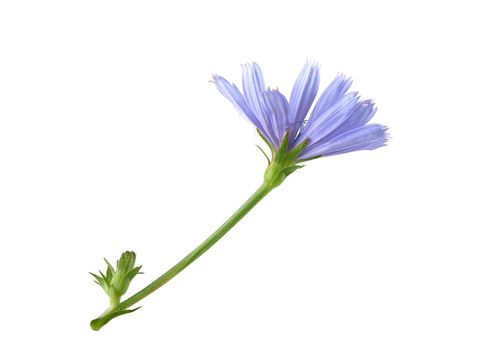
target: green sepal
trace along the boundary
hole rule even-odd
[[[301,163],[316,159],[323,157],[321,156],[323,155],[319,155],[315,156],[303,159],[298,160],[297,163]]]
[[[141,265],[137,267],[128,272],[126,276],[130,279],[130,281],[138,274],[144,274],[141,272],[139,272],[142,266]]]
[[[310,141],[306,140],[289,150],[289,132],[287,131],[283,137],[280,146],[266,170],[264,177],[265,183],[273,188],[279,186],[285,179],[289,175],[304,166],[296,164],[300,161],[296,160]]]
[[[268,166],[271,162],[270,159],[263,149],[258,145],[255,146],[262,152],[262,153],[265,157],[268,163]]]
[[[281,142],[280,146],[277,151],[275,155],[274,160],[275,162],[279,162],[283,161],[287,154],[288,145],[289,141],[289,132],[287,131],[284,135],[284,136]]]
[[[304,165],[295,165],[283,169],[282,172],[287,176],[294,172],[295,171],[304,167]]]
[[[296,146],[291,150],[287,153],[287,157],[294,162],[296,162],[296,160],[299,155],[305,148],[308,144],[309,142],[308,138],[301,143]]]
[[[105,257],[104,260],[107,265],[106,275],[111,281],[111,279],[115,273],[115,269],[113,267]]]
[[[275,148],[274,147],[265,137],[258,128],[256,129],[258,134],[269,148],[270,148],[272,155],[272,159],[273,157],[275,152]]]
[[[109,279],[105,276],[101,270],[99,270],[99,272],[101,276],[103,279],[104,280],[108,282],[110,282],[111,279]]]
[[[108,293],[108,284],[106,280],[99,276],[95,274],[90,272],[90,273],[95,279],[95,281],[94,282],[101,286],[106,293]]]
[[[138,307],[134,309],[125,310],[121,310],[107,313],[107,314],[91,321],[90,323],[90,327],[94,330],[96,331],[100,330],[103,326],[113,319],[119,316],[126,314],[131,313],[141,308],[139,307]]]

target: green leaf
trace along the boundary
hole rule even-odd
[[[131,313],[139,309],[141,307],[137,307],[137,308],[129,310],[122,310],[111,312],[106,315],[96,319],[92,320],[90,323],[91,328],[96,331],[100,329],[106,324],[113,319],[122,315],[126,314]]]

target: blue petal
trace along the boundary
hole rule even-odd
[[[262,93],[261,95],[263,99],[264,107],[264,112],[269,122],[272,133],[272,135],[275,139],[277,149],[286,131],[287,127],[287,122],[289,110],[289,104],[286,98],[277,90],[269,90]]]
[[[314,100],[318,90],[320,78],[318,64],[307,62],[297,78],[292,90],[290,98],[290,106],[288,126],[289,128],[289,139],[292,145],[294,144],[294,140]]]
[[[257,94],[265,90],[265,85],[263,75],[261,69],[257,63],[251,63],[242,65],[242,77],[243,93],[251,108],[255,102],[255,106],[258,107]]]
[[[376,112],[376,108],[371,100],[367,100],[358,102],[354,109],[350,113],[347,119],[340,125],[334,130],[325,137],[319,140],[318,142],[326,142],[331,139],[336,137],[350,130],[356,129],[357,127],[364,126],[373,117]]]
[[[336,77],[323,92],[319,98],[307,122],[308,124],[312,123],[314,119],[321,115],[334,104],[342,98],[346,93],[352,84],[352,80],[350,78],[346,78],[343,74],[338,74]]]
[[[299,159],[306,159],[318,156],[329,156],[361,150],[372,150],[384,146],[388,139],[387,127],[377,124],[370,124],[368,125],[362,126],[346,132],[324,143],[316,144],[305,149],[299,157]]]
[[[337,102],[323,112],[323,114],[315,118],[311,123],[307,123],[301,132],[297,141],[297,143],[303,142],[306,139],[310,139],[311,145],[321,140],[338,128],[348,119],[352,116],[358,105],[359,98],[357,93],[353,92],[345,95]]]
[[[248,106],[248,105],[243,96],[236,86],[234,84],[230,84],[226,79],[217,75],[214,75],[213,78],[215,84],[220,93],[228,99],[242,114],[246,116],[249,121],[258,129],[260,130],[265,137],[269,140],[269,136],[258,119]]]
[[[213,79],[216,86],[220,93],[225,97],[242,113],[256,126],[259,127],[260,125],[253,112],[249,108],[243,96],[236,86],[230,83],[222,77],[213,74]]]
[[[242,65],[242,81],[243,91],[248,107],[259,121],[262,127],[261,132],[268,136],[267,140],[271,142],[275,147],[278,147],[278,141],[276,138],[275,133],[272,129],[271,121],[267,115],[264,107],[265,103],[262,95],[265,90],[265,85],[262,72],[259,66],[255,63]]]
[[[261,122],[264,118],[263,113],[261,106],[260,95],[265,89],[265,85],[261,69],[256,63],[242,65],[242,80],[243,92],[246,100],[249,107]]]

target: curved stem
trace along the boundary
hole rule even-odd
[[[161,287],[182,271],[210,248],[217,242],[232,228],[258,203],[275,187],[265,182],[257,190],[239,209],[210,236],[203,242],[180,261],[166,272],[144,288],[119,304],[107,314],[101,316],[91,322],[91,327],[96,330],[100,329],[101,327],[113,318],[117,316],[112,315],[118,314],[141,300]]]

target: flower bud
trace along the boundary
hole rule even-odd
[[[140,273],[141,266],[135,267],[136,255],[134,252],[126,251],[121,256],[116,265],[116,269],[105,259],[107,266],[106,273],[104,274],[99,270],[100,276],[92,273],[90,274],[95,278],[95,282],[100,285],[109,297],[110,301],[111,307],[118,305],[122,296],[126,293],[131,282],[136,275]]]

